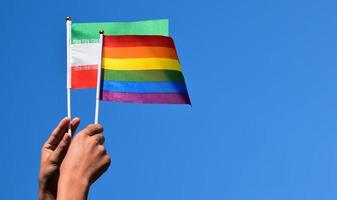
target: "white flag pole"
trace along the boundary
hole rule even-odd
[[[100,31],[99,32],[100,35],[99,40],[100,46],[100,50],[99,54],[100,56],[98,64],[97,81],[96,98],[95,116],[94,123],[96,124],[98,123],[99,111],[100,94],[101,78],[101,72],[102,68],[101,64],[102,60],[103,40],[104,31],[102,30]]]
[[[67,43],[67,116],[70,120],[71,118],[71,81],[71,74],[70,57],[70,51],[71,33],[71,17],[68,16],[66,19],[66,25],[67,37],[66,35]],[[71,130],[71,125],[69,124],[68,132],[71,136],[72,135]]]

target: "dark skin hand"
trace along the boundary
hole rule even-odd
[[[83,200],[87,199],[89,189],[91,184],[97,180],[108,168],[111,162],[111,160],[106,150],[103,145],[104,141],[103,128],[100,124],[93,124],[88,126],[79,132],[74,138],[70,145],[66,155],[61,165],[58,186],[58,191],[57,200]]]
[[[56,200],[57,196],[58,178],[59,180],[60,168],[61,164],[66,154],[68,149],[71,142],[71,136],[67,133],[68,131],[69,123],[71,123],[72,134],[75,132],[80,122],[80,118],[75,118],[70,122],[70,118],[63,118],[51,134],[49,138],[44,144],[41,150],[41,160],[39,176],[39,200]]]

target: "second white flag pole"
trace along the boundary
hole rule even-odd
[[[96,95],[96,99],[95,116],[94,123],[96,124],[98,123],[99,113],[100,94],[101,81],[102,61],[103,41],[103,38],[104,32],[105,31],[101,30],[99,32],[100,38],[99,36],[100,50],[99,48],[100,52],[99,51],[100,58],[98,63],[97,78],[97,82]]]

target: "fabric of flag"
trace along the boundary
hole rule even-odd
[[[100,99],[106,101],[120,102],[139,103],[177,104],[190,104],[190,101],[181,68],[172,38],[166,36],[150,35],[141,35],[111,36],[105,35],[103,38],[103,46],[101,88]]]
[[[159,35],[168,36],[168,20],[146,20],[148,21],[126,22],[117,22],[95,23],[73,23],[71,27],[71,38],[70,53],[71,75],[70,77],[71,81],[71,89],[96,88],[97,82],[97,70],[100,57],[99,30],[104,30],[105,34],[110,35]]]

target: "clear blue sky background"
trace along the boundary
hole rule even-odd
[[[101,123],[105,126],[106,146],[113,162],[107,173],[93,185],[90,195],[90,199],[199,200],[318,200],[331,200],[337,198],[337,28],[337,1],[290,0],[280,1],[219,0],[189,1],[173,0],[169,1],[147,0],[138,1],[122,0],[110,1],[106,0],[48,1],[2,0],[0,4],[1,47],[0,52],[0,83],[2,87],[0,102],[1,135],[0,154],[0,199],[37,199],[37,179],[41,146],[59,120],[66,115],[66,72],[65,17],[70,14],[75,22],[129,21],[166,18],[170,19],[170,33],[174,38],[180,57],[193,106],[173,105],[142,105],[136,104],[102,103]],[[82,118],[81,128],[93,121],[95,90],[73,92],[73,115]]]

